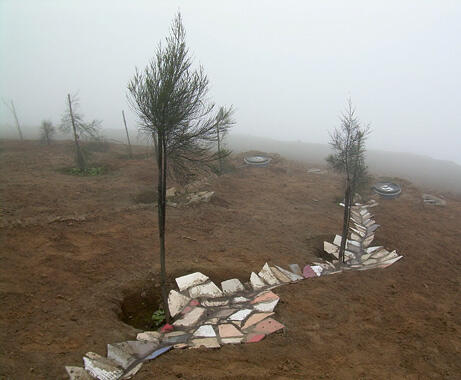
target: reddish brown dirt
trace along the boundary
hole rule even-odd
[[[82,365],[82,355],[88,351],[104,354],[106,344],[135,338],[137,330],[119,320],[123,297],[158,286],[157,231],[155,212],[152,207],[133,207],[136,195],[153,187],[155,170],[150,159],[127,160],[119,157],[122,148],[114,146],[109,152],[95,154],[94,159],[110,169],[107,174],[97,177],[76,177],[60,173],[57,169],[71,165],[69,145],[62,143],[47,147],[31,142],[19,143],[3,141],[0,146],[2,214],[0,265],[0,379],[65,379],[64,365]],[[187,350],[171,352],[143,366],[136,379],[261,379],[270,377],[276,379],[386,379],[461,378],[461,233],[461,201],[450,198],[446,207],[423,206],[420,191],[405,183],[403,195],[397,200],[382,200],[374,212],[380,227],[376,241],[403,254],[405,258],[388,269],[340,274],[277,288],[281,300],[275,315],[286,327],[286,333],[268,337],[261,344],[226,346],[219,350]],[[217,191],[212,203],[180,208],[168,208],[167,262],[170,279],[197,270],[209,275],[216,282],[235,277],[246,281],[251,271],[258,270],[266,261],[281,265],[310,263],[322,249],[322,238],[331,239],[341,228],[341,209],[335,202],[341,194],[339,178],[331,175],[307,174],[303,166],[280,160],[267,168],[241,168],[212,181],[202,188]],[[57,221],[61,216],[78,218]]]

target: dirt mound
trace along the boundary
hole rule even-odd
[[[135,205],[136,196],[155,185],[155,167],[151,159],[143,159],[147,148],[136,147],[136,159],[124,159],[125,147],[113,145],[105,152],[96,152],[95,160],[111,167],[107,174],[93,177],[79,177],[62,174],[58,168],[72,166],[72,156],[64,143],[47,147],[32,143],[1,142],[0,159],[7,164],[0,167],[1,219],[46,221],[57,216],[85,215],[84,219],[56,219],[51,223],[4,223],[1,231],[0,268],[0,348],[0,379],[65,379],[64,365],[81,365],[82,355],[89,351],[105,354],[107,343],[134,339],[137,330],[121,320],[130,315],[130,300],[144,297],[147,304],[156,305],[159,270],[156,210],[151,203]],[[145,365],[135,379],[170,378],[205,379],[279,378],[294,379],[317,378],[385,379],[392,378],[460,378],[461,306],[459,299],[461,272],[461,201],[448,196],[446,207],[434,207],[423,203],[421,191],[410,184],[404,184],[402,194],[398,199],[380,201],[380,206],[373,209],[376,220],[381,226],[375,242],[405,255],[404,259],[387,269],[329,276],[280,288],[281,301],[276,316],[287,328],[285,335],[272,336],[258,344],[224,347],[220,350],[176,350]],[[336,203],[342,196],[340,179],[332,174],[308,174],[306,166],[280,158],[264,168],[238,167],[220,177],[210,179],[204,190],[216,191],[210,202],[182,208],[169,208],[167,218],[167,266],[170,283],[178,276],[196,271],[208,274],[215,283],[230,278],[247,281],[249,270],[259,270],[266,261],[280,265],[315,261],[322,250],[322,241],[341,231],[342,210]]]

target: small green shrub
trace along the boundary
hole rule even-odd
[[[105,174],[106,172],[105,168],[101,167],[90,167],[83,170],[74,167],[72,168],[65,168],[61,171],[65,174],[68,174],[76,176],[99,176]]]
[[[157,309],[152,315],[152,322],[155,327],[160,327],[158,326],[162,325],[165,320],[165,311],[162,309]]]

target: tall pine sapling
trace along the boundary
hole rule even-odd
[[[165,228],[166,220],[166,200],[167,174],[169,173],[182,181],[192,172],[199,170],[220,158],[223,154],[213,150],[217,140],[216,130],[219,120],[229,119],[233,108],[224,109],[221,116],[213,115],[214,105],[207,101],[208,79],[201,66],[197,69],[192,69],[192,62],[185,41],[185,32],[179,12],[171,25],[170,35],[166,39],[166,45],[158,44],[154,57],[143,71],[137,70],[128,87],[130,104],[139,117],[141,127],[145,136],[153,139],[156,150],[156,159],[158,171],[157,201],[158,207],[158,225],[160,248],[160,276],[162,297],[166,320],[170,322],[166,284]],[[218,128],[224,134],[231,124],[224,124]]]
[[[339,261],[344,264],[345,258],[345,253],[350,217],[350,212],[356,190],[365,179],[367,175],[365,160],[365,141],[370,131],[369,126],[362,127],[356,115],[355,110],[349,98],[346,109],[340,119],[340,127],[335,129],[330,136],[330,144],[334,153],[327,157],[328,165],[338,172],[344,174],[345,182],[344,212],[342,238],[339,253]]]

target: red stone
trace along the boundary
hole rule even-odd
[[[189,305],[192,306],[196,306],[200,305],[199,301],[195,299],[194,299],[190,301]]]
[[[181,313],[184,314],[186,314],[192,310],[192,307],[188,306],[186,306],[182,311]]]
[[[317,277],[317,275],[312,268],[308,265],[304,267],[303,272],[303,276],[304,278]]]
[[[170,324],[166,323],[160,330],[162,332],[169,332],[174,330],[174,326],[173,326]]]
[[[263,333],[267,335],[271,334],[274,332],[284,328],[285,326],[272,318],[267,318],[256,325],[253,330],[256,333]]]
[[[253,343],[261,341],[265,336],[265,334],[256,334],[252,333],[247,335],[246,343]]]
[[[255,299],[251,301],[251,304],[275,300],[280,298],[276,295],[276,294],[270,291],[268,291],[256,297]]]

